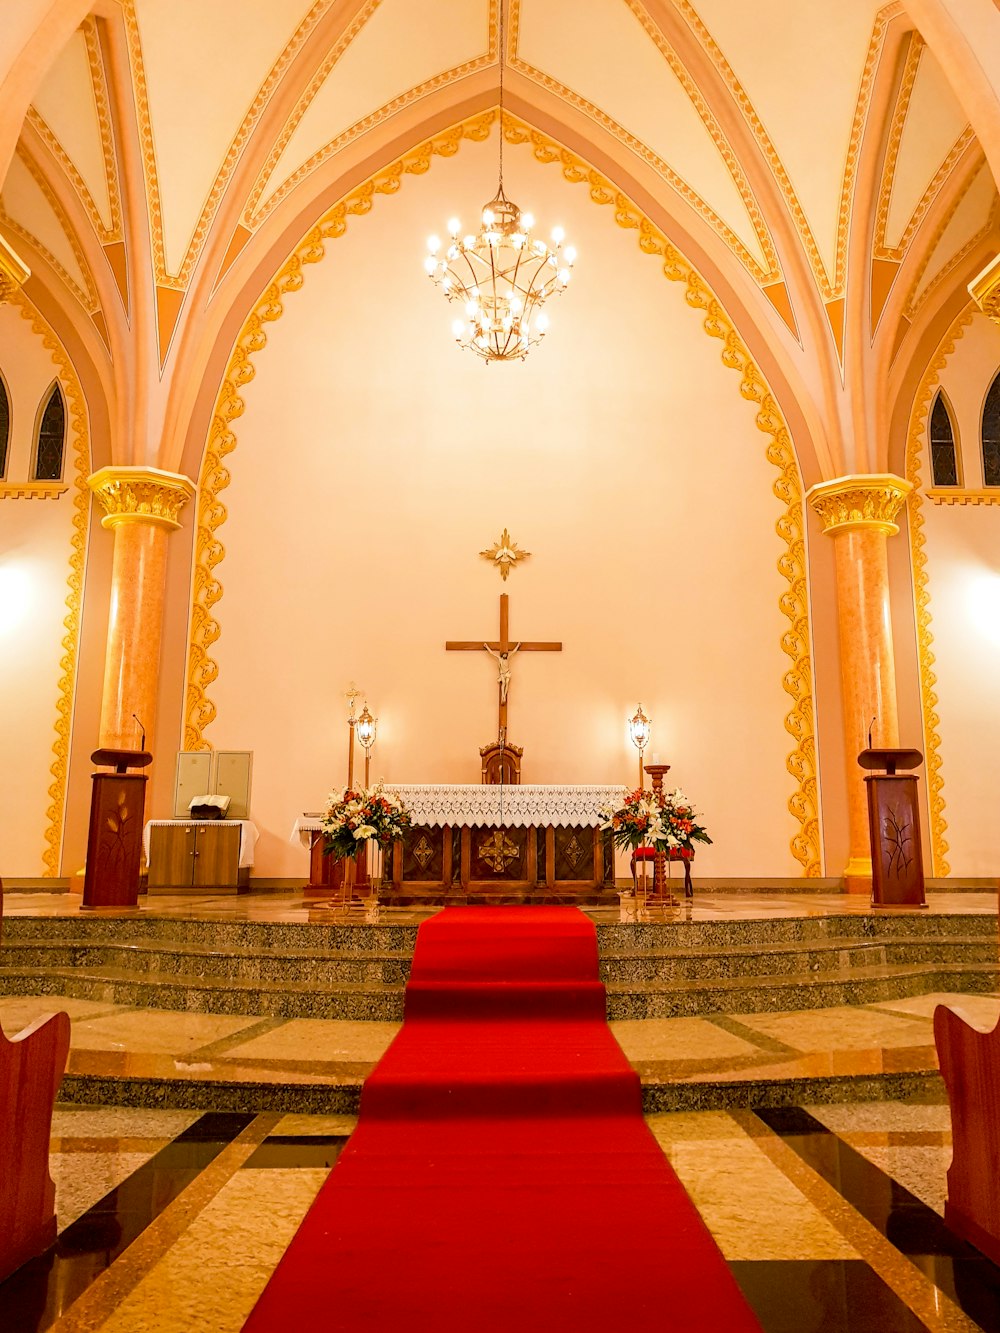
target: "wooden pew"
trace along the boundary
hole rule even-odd
[[[55,1192],[48,1161],[53,1105],[66,1066],[70,1036],[70,1022],[68,1014],[61,1012],[39,1018],[10,1041],[0,1029],[0,1281],[30,1259],[44,1252],[56,1239]],[[2,918],[2,885],[0,881],[0,922]]]
[[[1000,1021],[993,1030],[985,1033],[973,1028],[952,1009],[940,1004],[934,1012],[934,1036],[941,1071],[950,1103],[954,1157],[947,1174],[948,1194],[945,1206],[946,1225],[1000,1265]]]

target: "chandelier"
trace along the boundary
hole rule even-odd
[[[437,236],[430,236],[424,269],[449,300],[464,306],[464,318],[456,318],[452,327],[455,340],[489,362],[523,359],[530,347],[539,342],[546,333],[549,319],[542,307],[549,297],[567,287],[577,252],[564,244],[564,231],[558,226],[551,233],[551,245],[531,235],[535,219],[507,197],[503,189],[504,63],[504,7],[501,2],[499,41],[499,178],[496,196],[483,206],[479,233],[462,235],[457,217],[448,222],[449,239],[445,247]]]

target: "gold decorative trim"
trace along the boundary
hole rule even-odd
[[[910,551],[918,650],[924,756],[927,782],[932,876],[945,877],[949,875],[946,808],[939,727],[937,684],[934,662],[932,622],[921,488],[921,455],[934,389],[939,384],[940,374],[974,316],[974,310],[968,307],[953,323],[939,345],[915,396],[907,433],[905,464],[906,477],[913,487],[909,508]]]
[[[286,178],[260,203],[276,166],[310,104],[331,71],[368,21],[382,0],[368,0],[317,70],[274,144],[249,195],[242,217],[243,225],[252,230],[258,227],[293,189],[328,158],[390,116],[437,89],[488,66],[497,59],[500,0],[489,0],[487,50],[484,54],[433,77],[399,95],[351,126],[312,155]]]
[[[510,60],[510,66],[585,114],[652,168],[717,232],[760,286],[782,280],[783,275],[773,242],[753,190],[722,128],[703,95],[674,50],[638,0],[625,0],[628,6],[691,101],[728,170],[745,208],[765,261],[764,268],[740,237],[696,190],[653,150],[597,106],[567,86],[515,55]],[[511,49],[516,50],[520,16],[520,0],[511,0]]]
[[[47,792],[50,802],[46,812],[45,850],[43,856],[45,878],[58,877],[65,814],[70,740],[80,636],[80,625],[89,520],[89,497],[86,480],[90,465],[90,440],[84,394],[74,367],[61,343],[35,307],[21,291],[15,291],[9,299],[53,358],[68,405],[74,460],[72,533],[64,626],[66,632],[61,642],[60,676],[56,703],[55,740],[52,747],[54,758],[49,770],[53,780]]]
[[[1000,323],[1000,254],[969,283],[967,289],[974,302],[985,315],[996,323]],[[2,255],[0,255],[0,265],[2,265]]]
[[[805,552],[805,515],[800,476],[788,428],[771,390],[717,297],[666,237],[609,179],[560,144],[506,113],[502,130],[510,144],[529,144],[537,162],[559,165],[565,181],[585,186],[593,203],[612,206],[616,225],[635,231],[640,250],[660,260],[663,274],[672,282],[684,282],[687,305],[702,312],[703,331],[722,342],[722,364],[740,375],[740,395],[757,405],[756,427],[768,437],[767,458],[780,473],[772,489],[785,508],[774,528],[785,547],[776,565],[787,586],[778,603],[788,624],[780,648],[792,661],[781,682],[794,702],[783,723],[796,743],[785,764],[798,785],[787,805],[799,827],[789,846],[805,877],[820,877],[821,865],[808,592]],[[323,260],[326,242],[345,235],[350,217],[369,213],[377,196],[397,194],[406,174],[426,174],[435,156],[452,157],[466,140],[485,141],[499,113],[494,110],[468,119],[417,146],[347,194],[307,234],[279,270],[243,324],[218,394],[199,479],[185,710],[184,749],[210,749],[203,733],[217,714],[208,692],[220,669],[209,653],[222,631],[212,612],[224,593],[216,571],[226,552],[217,534],[228,514],[217,496],[231,481],[223,460],[238,443],[232,426],[245,409],[241,391],[256,373],[251,360],[267,345],[266,325],[282,317],[285,297],[303,286],[305,266]]]
[[[126,466],[122,467],[106,466],[87,478],[87,484],[105,512],[101,525],[110,529],[129,523],[145,523],[174,530],[180,527],[180,513],[187,501],[195,492],[194,484],[185,476],[153,468]]]
[[[1000,505],[1000,488],[992,489],[965,489],[957,487],[933,487],[925,490],[924,494],[932,503],[940,505],[968,505],[979,506]]]
[[[913,488],[912,483],[892,474],[852,474],[815,485],[806,493],[806,498],[822,522],[824,534],[850,529],[872,529],[890,535],[898,534],[899,526],[894,520]]]
[[[936,228],[927,245],[913,278],[904,306],[903,316],[912,322],[919,310],[926,302],[935,289],[945,280],[994,228],[998,213],[996,201],[991,208],[986,223],[957,251],[945,263],[925,286],[921,287],[925,273],[941,239],[965,198],[986,166],[985,156],[978,146],[971,156],[972,165],[969,176]]]
[[[75,164],[54,132],[34,106],[30,107],[26,118],[63,170],[79,196],[94,229],[103,245],[123,240],[121,202],[107,83],[95,18],[87,17],[81,27],[85,41],[100,135],[105,178],[108,192],[110,223],[106,223],[93,195]]]
[[[976,137],[970,127],[966,127],[949,151],[921,195],[896,244],[890,246],[886,240],[886,230],[901,141],[921,57],[926,47],[921,37],[914,32],[911,39],[891,125],[877,204],[873,249],[874,258],[901,261],[939,190]]]
[[[277,85],[322,17],[332,6],[334,0],[317,0],[287,42],[259,89],[232,142],[197,221],[177,278],[180,283],[186,286],[203,249],[205,241],[221,200],[237,164]]]
[[[8,243],[0,235],[0,303],[7,299],[11,294],[22,286],[30,276],[31,270]]]
[[[846,275],[848,226],[863,125],[867,113],[874,74],[889,23],[903,9],[899,3],[890,4],[878,12],[869,44],[851,131],[839,206],[834,277],[831,281],[811,227],[781,159],[741,82],[690,0],[674,0],[676,7],[709,56],[726,84],[752,132],[780,188],[798,231],[824,302],[842,297]]]
[[[0,482],[0,500],[7,499],[42,499],[57,498],[66,492],[69,488],[68,484],[60,481],[34,481],[17,483],[11,482]]]
[[[155,285],[179,288],[183,285],[166,274],[162,212],[156,158],[142,48],[134,0],[119,0],[125,32],[132,78],[134,106],[146,190]]]
[[[25,146],[21,139],[17,144],[16,152],[49,204],[69,244],[87,287],[82,288],[64,266],[40,240],[12,217],[0,203],[0,220],[12,232],[36,248],[61,278],[86,311],[91,316],[99,309],[99,301],[87,261],[73,226],[40,166]]]

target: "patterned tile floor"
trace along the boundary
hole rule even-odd
[[[952,1236],[941,1217],[950,1144],[948,1107],[887,1102],[774,1110],[662,1114],[647,1121],[698,1207],[767,1333],[949,1333],[1000,1329],[1000,1270]],[[7,1333],[97,1333],[237,1333],[354,1126],[350,1118],[59,1107],[54,1117],[51,1159],[61,1234],[54,1250],[0,1285],[0,1324]],[[670,1261],[670,1238],[637,1236],[637,1262]],[[608,1282],[628,1281],[628,1275],[608,1273]]]
[[[396,1023],[201,1014],[154,1009],[136,1009],[99,1001],[36,995],[0,997],[0,1028],[10,1036],[41,1015],[63,1008],[71,1017],[70,1073],[93,1077],[167,1079],[175,1083],[304,1084],[334,1088],[366,1078],[398,1030]],[[788,1080],[888,1073],[921,1073],[937,1069],[931,1020],[937,1003],[947,1003],[976,1027],[990,1030],[1000,1018],[1000,996],[941,993],[894,1001],[791,1012],[612,1021],[612,1029],[633,1066],[644,1080],[660,1083]]]

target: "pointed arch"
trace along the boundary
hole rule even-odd
[[[994,377],[987,392],[983,406],[980,425],[980,445],[984,487],[1000,487],[1000,370]]]
[[[4,374],[0,368],[0,480],[5,480],[11,431],[11,400]]]
[[[65,400],[57,378],[43,397],[35,433],[34,458],[31,479],[41,481],[56,481],[62,479],[66,437],[66,411]]]
[[[932,483],[933,487],[956,487],[961,485],[962,479],[961,457],[955,424],[956,416],[943,389],[938,388],[929,414],[928,435],[928,449],[930,461]]]

